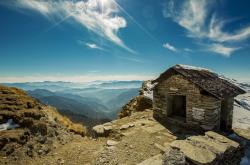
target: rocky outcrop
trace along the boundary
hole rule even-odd
[[[0,86],[0,156],[11,156],[15,158],[28,156],[31,157],[38,155],[42,155],[46,154],[58,144],[64,144],[70,141],[73,135],[72,131],[73,132],[83,135],[85,134],[85,128],[81,125],[76,124],[72,123],[69,119],[61,115],[57,112],[55,108],[51,107],[41,104],[36,100],[29,96],[23,91],[16,88],[12,88]],[[0,159],[0,164],[3,163]]]
[[[144,81],[140,90],[140,94],[141,95],[137,96],[131,100],[125,105],[122,108],[122,109],[118,115],[119,118],[121,118],[129,116],[133,113],[136,112],[144,111],[146,109],[151,109],[153,104],[152,101],[153,93],[152,89],[154,85],[153,85],[151,81]]]

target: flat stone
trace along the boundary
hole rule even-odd
[[[108,123],[105,123],[102,125],[106,126],[110,126],[114,125],[110,122],[106,122]]]
[[[250,141],[250,130],[237,128],[233,128],[234,132],[239,136]]]
[[[156,155],[152,157],[150,157],[150,158],[145,160],[142,162],[136,165],[162,165],[162,156],[163,155],[159,154],[157,155]]]
[[[160,152],[164,152],[163,153],[167,151],[169,148],[169,146],[166,146],[166,147],[159,144],[158,143],[154,143],[154,146],[160,150],[162,151]]]
[[[184,154],[187,158],[188,159],[194,163],[200,165],[212,164],[215,163],[216,158],[216,154],[210,151],[193,145],[189,143],[185,140],[177,140],[173,142],[169,145],[173,148],[176,148],[180,150],[180,151],[184,153]]]
[[[238,148],[240,146],[239,143],[236,142],[227,138],[224,136],[219,134],[212,131],[207,131],[209,132],[205,132],[205,136],[206,135],[211,138],[216,140],[222,143],[226,143],[226,144],[235,148]]]
[[[109,146],[113,146],[118,144],[119,142],[112,140],[107,140],[107,145]]]
[[[145,127],[143,127],[141,128],[151,134],[161,131],[167,129],[165,127],[158,123],[154,124],[156,125]]]
[[[136,124],[130,123],[128,123],[129,127],[134,127],[135,125]]]
[[[212,149],[216,152],[214,153],[221,154],[222,154],[226,152],[229,147],[228,145],[225,145],[222,143],[217,142],[211,139],[207,138],[203,136],[192,136],[188,138],[190,140],[202,143],[203,144],[212,148],[214,148]]]
[[[127,124],[125,124],[121,126],[120,129],[121,130],[125,130],[129,128],[130,126]]]

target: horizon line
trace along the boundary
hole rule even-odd
[[[1,77],[0,75],[0,83],[29,83],[34,82],[32,83],[45,82],[60,82],[79,83],[86,83],[98,81],[140,81],[151,80],[157,78],[157,76],[153,75],[109,75],[95,76],[91,75],[79,76],[60,76],[56,75],[58,76],[3,76]]]

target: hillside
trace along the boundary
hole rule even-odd
[[[0,164],[5,164],[6,159],[2,159],[7,156],[9,160],[8,161],[30,158],[31,157],[35,157],[39,155],[44,155],[48,153],[53,149],[60,145],[69,142],[73,138],[75,133],[82,135],[86,133],[85,129],[82,125],[73,123],[67,118],[60,115],[54,108],[41,104],[36,100],[29,96],[23,91],[19,89],[0,86],[0,154],[1,158],[0,160]]]

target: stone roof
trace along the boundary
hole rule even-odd
[[[215,73],[207,69],[203,68],[184,65],[175,65],[167,70],[163,73],[155,80],[152,82],[157,82],[158,84],[165,80],[171,76],[176,74],[180,74],[183,76],[188,80],[195,84],[199,87],[215,97],[219,99],[224,99],[237,96],[237,95],[246,93],[244,90],[237,86],[220,77]]]

